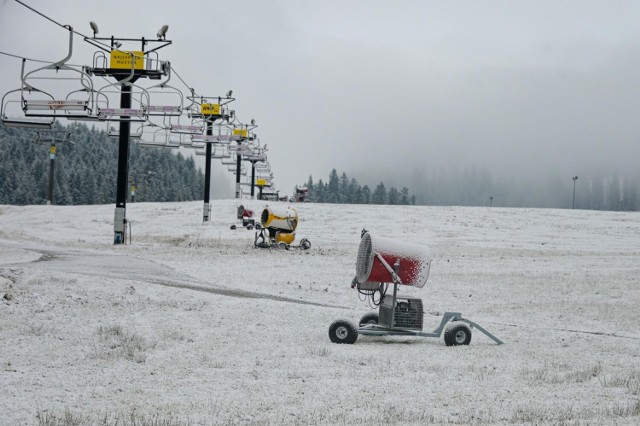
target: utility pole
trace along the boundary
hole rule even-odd
[[[576,208],[575,207],[575,197],[576,181],[578,180],[578,176],[573,176],[573,194],[572,209]]]

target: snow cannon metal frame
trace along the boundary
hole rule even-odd
[[[256,232],[254,242],[254,247],[265,248],[282,248],[288,250],[292,248],[300,248],[307,251],[311,246],[310,240],[303,238],[298,245],[293,245],[295,238],[295,233],[298,223],[298,217],[297,212],[294,208],[288,207],[284,209],[280,208],[273,208],[266,206],[261,215],[261,222],[262,226],[261,230]]]
[[[408,298],[398,297],[398,285],[407,285],[422,288],[426,283],[430,269],[431,259],[429,248],[423,245],[407,243],[400,243],[388,238],[374,237],[363,229],[356,264],[356,276],[352,281],[351,286],[370,299],[373,305],[378,306],[378,313],[371,312],[362,316],[357,327],[349,320],[336,320],[329,326],[329,338],[334,343],[354,344],[359,335],[380,336],[412,336],[440,338],[444,334],[444,341],[447,346],[468,345],[471,340],[471,331],[474,327],[499,345],[504,342],[475,322],[463,317],[461,312],[445,312],[438,326],[431,332],[423,332],[423,321],[424,313],[422,300],[417,298]],[[393,284],[393,291],[391,295],[387,294],[388,284]]]
[[[246,208],[242,205],[240,205],[237,210],[237,219],[241,220],[242,226],[248,230],[252,230],[254,227],[259,230],[261,228],[261,224],[256,222],[253,217],[254,213],[253,210]],[[230,227],[233,231],[238,227],[234,224]]]

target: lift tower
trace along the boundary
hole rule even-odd
[[[86,37],[86,41],[110,55],[108,61],[105,54],[97,51],[94,55],[93,67],[87,70],[94,76],[111,77],[117,81],[112,86],[120,85],[120,108],[112,108],[108,107],[98,108],[98,118],[107,121],[119,121],[119,138],[116,204],[114,218],[114,244],[125,244],[127,187],[130,128],[132,121],[145,121],[146,111],[142,108],[132,108],[132,89],[136,81],[141,78],[146,78],[158,80],[168,72],[167,67],[168,63],[160,62],[157,58],[157,51],[172,43],[165,38],[168,26],[164,25],[157,34],[157,39],[137,38],[117,38],[113,36],[106,38],[96,37],[97,28],[94,32],[94,37]],[[119,50],[123,43],[139,43],[142,48],[138,51],[129,51]],[[105,41],[110,43],[110,49],[106,47]],[[152,45],[156,46],[151,49],[147,48]]]

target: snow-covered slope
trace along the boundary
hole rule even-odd
[[[202,202],[128,204],[126,213],[131,223],[131,245],[112,245],[114,206],[0,206],[0,298],[0,424],[37,424],[39,419],[73,415],[89,423],[123,414],[195,424],[521,423],[555,423],[575,420],[596,424],[639,424],[640,420],[640,334],[638,327],[640,299],[640,214],[567,210],[296,204],[300,220],[296,239],[307,238],[313,243],[310,251],[254,249],[254,231],[229,229],[236,221],[237,200],[213,201],[211,222],[202,224]],[[446,347],[440,338],[360,337],[354,345],[332,345],[327,334],[330,323],[341,318],[356,321],[370,309],[349,286],[355,272],[356,252],[363,227],[375,235],[430,245],[434,257],[428,284],[422,289],[403,287],[400,293],[424,299],[426,330],[434,329],[445,310],[460,311],[506,341],[500,347],[476,330],[470,346]],[[265,203],[243,200],[243,204],[259,213]]]

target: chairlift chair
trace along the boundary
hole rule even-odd
[[[24,116],[21,99],[19,95],[22,89],[16,89],[5,93],[2,98],[0,106],[0,119],[4,125],[8,127],[42,129],[48,129],[52,128],[55,121],[54,117],[45,118],[29,117]],[[13,115],[19,111],[20,115],[21,116]]]
[[[67,61],[71,58],[73,49],[73,27],[67,26],[69,33],[69,49],[66,57],[59,61],[35,69],[25,73],[25,59],[23,59],[21,70],[21,87],[20,91],[23,111],[25,116],[35,117],[92,118],[95,107],[95,93],[92,80],[85,68],[67,65]],[[70,92],[63,98],[57,98],[35,86],[42,82],[51,81],[58,85],[60,81],[79,81],[82,88]],[[75,98],[75,94],[83,92],[81,99]],[[39,98],[38,94],[46,95],[45,99]]]
[[[172,139],[169,131],[165,128],[159,128],[154,131],[151,139],[144,139],[142,138],[137,142],[139,146],[143,147],[152,148],[178,148],[181,144],[181,139],[179,136],[178,140]]]
[[[144,131],[144,125],[140,124],[138,128],[133,131],[131,131],[129,135],[130,139],[138,140],[142,138]],[[116,139],[119,138],[120,134],[119,128],[112,127],[107,124],[108,128],[108,137]]]
[[[181,91],[171,85],[167,84],[171,78],[171,67],[170,62],[165,62],[161,65],[166,71],[167,79],[160,83],[146,89],[146,97],[141,95],[140,103],[147,116],[181,116],[184,106],[184,96]],[[169,104],[151,104],[152,99],[154,102],[157,98],[170,100]]]
[[[230,153],[229,157],[224,157],[221,159],[221,163],[224,165],[235,165],[237,162],[238,161],[234,158],[235,156],[231,154]]]

